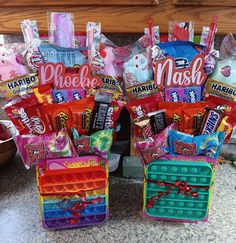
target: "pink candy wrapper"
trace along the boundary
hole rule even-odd
[[[24,163],[27,169],[31,167],[32,165],[37,163],[42,160],[47,159],[53,158],[70,157],[77,157],[77,155],[71,140],[65,129],[63,129],[57,133],[54,132],[43,135],[36,136],[32,135],[20,135],[15,137],[15,141]]]
[[[12,79],[29,73],[29,70],[25,64],[23,55],[19,53],[15,53],[8,55],[4,52],[0,52],[0,81],[4,81]]]
[[[73,14],[69,13],[56,12],[52,12],[48,14],[49,19],[47,23],[50,23],[49,30],[49,39],[50,43],[61,47],[70,48],[74,48],[75,46],[75,40],[74,35],[75,37],[74,31]]]
[[[170,130],[175,129],[173,130],[177,129],[177,125],[178,124],[174,123],[170,125],[159,134],[157,134],[143,141],[139,142],[136,143],[136,147],[140,154],[142,159],[143,164],[146,165],[158,159],[168,153],[168,134]]]

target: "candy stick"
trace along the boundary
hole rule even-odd
[[[93,52],[94,48],[93,46],[94,40],[94,35],[93,30],[89,30],[87,34],[88,38],[88,62],[91,66],[92,58],[94,55],[94,50]]]
[[[151,48],[154,44],[154,26],[152,17],[149,17],[148,19],[148,23],[147,21],[149,30],[149,35],[151,43]]]
[[[215,35],[217,28],[217,26],[218,16],[213,16],[212,19],[212,23],[210,25],[210,30],[208,35],[206,48],[204,52],[205,55],[208,55],[210,51],[211,50]]]

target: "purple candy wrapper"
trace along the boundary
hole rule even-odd
[[[184,88],[167,88],[165,91],[165,101],[168,102],[183,102],[184,100]]]
[[[190,87],[184,88],[184,97],[183,101],[187,103],[193,103],[201,101],[201,88],[200,86],[198,87]]]
[[[77,89],[79,90],[53,90],[52,94],[53,96],[53,101],[56,103],[63,103],[68,101],[72,101],[79,100],[85,98],[85,90],[81,89]]]

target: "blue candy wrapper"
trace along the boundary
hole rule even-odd
[[[76,48],[77,49],[71,48],[65,48],[49,44],[44,44],[43,42],[38,48],[41,53],[43,56],[45,62],[50,62],[55,63],[62,62],[67,67],[73,67],[76,65],[80,65],[80,66],[85,63],[86,63],[87,59],[81,52],[80,49]]]
[[[68,91],[66,90],[54,90],[52,91],[53,101],[56,103],[63,103],[68,101]]]
[[[197,45],[192,42],[186,41],[175,41],[173,42],[164,42],[157,45],[161,50],[164,56],[166,57],[168,56],[172,56],[175,60],[175,64],[177,69],[181,69],[184,68],[189,67],[192,61],[196,55],[201,54],[202,54],[204,47],[200,45]]]
[[[225,133],[223,132],[215,132],[210,134],[197,136],[193,136],[188,134],[173,130],[169,131],[169,153],[172,154],[177,154],[189,156],[201,155],[205,155],[211,158],[216,159],[218,158],[224,141]]]
[[[68,101],[72,101],[79,100],[83,98],[85,98],[85,90],[81,89],[77,89],[79,90],[54,90],[52,91],[53,101],[56,103],[63,103]]]

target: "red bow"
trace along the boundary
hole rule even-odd
[[[156,185],[161,186],[168,186],[168,188],[166,192],[158,192],[158,194],[149,199],[146,205],[146,208],[152,208],[156,199],[156,202],[160,197],[164,196],[168,196],[170,193],[174,188],[178,188],[177,194],[184,194],[185,196],[198,197],[198,193],[191,190],[194,188],[199,188],[208,190],[211,187],[197,186],[190,186],[185,182],[187,181],[176,181],[175,183],[171,183],[159,181],[147,180],[146,182],[158,184]]]
[[[89,204],[100,203],[102,202],[102,198],[100,197],[98,197],[88,201],[86,198],[86,194],[83,190],[79,195],[81,196],[81,201],[77,203],[75,203],[70,207],[69,208],[63,207],[63,203],[67,203],[71,201],[72,200],[65,198],[67,199],[62,200],[59,204],[59,205],[61,209],[69,211],[73,216],[73,218],[69,220],[69,223],[72,224],[77,224],[81,215],[81,211],[85,209]]]

